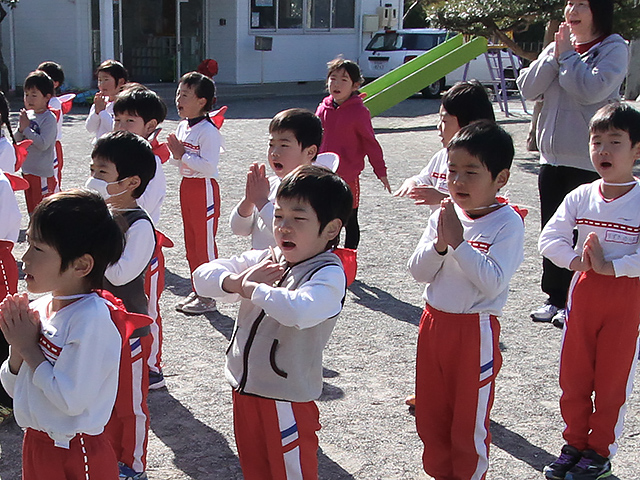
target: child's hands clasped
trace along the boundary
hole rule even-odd
[[[270,186],[266,173],[266,168],[265,164],[259,164],[255,162],[251,164],[247,177],[245,197],[247,201],[256,207],[259,212],[269,200]]]
[[[446,252],[448,245],[455,249],[464,241],[463,234],[463,227],[457,215],[453,201],[449,198],[445,198],[441,203],[441,208],[438,220],[437,233],[437,239],[435,245],[436,250],[441,253]]]
[[[94,97],[94,108],[96,113],[100,113],[102,111],[106,109],[107,101],[107,97],[103,94],[101,92],[97,92]]]
[[[239,274],[230,275],[224,279],[222,286],[224,290],[230,293],[236,293],[245,298],[250,299],[256,287],[260,284],[273,285],[281,279],[285,269],[279,264],[274,261],[275,256],[271,247],[271,255],[267,257],[257,264],[248,268]]]
[[[11,355],[9,359],[11,371],[16,374],[24,358],[29,363],[29,359],[33,359],[36,366],[39,362],[44,359],[38,345],[41,329],[41,324],[38,312],[31,309],[29,305],[28,297],[25,293],[21,295],[8,295],[0,304],[0,329],[11,346]]]
[[[595,232],[591,232],[587,237],[584,244],[582,257],[587,258],[591,268],[597,273],[603,275],[615,275],[615,271],[612,262],[607,262],[604,257],[604,252],[597,235]]]
[[[18,129],[21,133],[25,131],[30,125],[30,120],[28,116],[27,111],[27,110],[23,108],[20,110],[19,119],[19,125]]]
[[[167,136],[167,145],[172,154],[172,157],[177,160],[181,159],[185,152],[184,143],[176,137],[175,133],[172,133]]]

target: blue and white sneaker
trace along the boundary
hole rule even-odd
[[[119,480],[148,480],[148,476],[147,476],[146,472],[136,472],[131,468],[119,461]]]

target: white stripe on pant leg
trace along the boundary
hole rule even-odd
[[[640,338],[638,338],[636,342],[636,347],[633,358],[626,386],[625,401],[619,410],[618,417],[614,430],[614,442],[609,447],[610,454],[608,458],[612,458],[617,452],[618,447],[617,440],[622,434],[627,407],[628,400],[633,390],[633,384],[636,369],[640,343]]]
[[[215,246],[214,223],[216,219],[213,215],[216,206],[216,202],[214,188],[210,179],[206,178],[205,180],[206,200],[206,232],[207,236],[206,240],[207,248],[207,256],[209,261],[216,260],[214,244]]]
[[[159,336],[158,315],[159,308],[157,291],[158,289],[158,280],[159,274],[157,269],[158,261],[157,257],[152,258],[152,267],[151,272],[153,272],[149,279],[150,287],[148,302],[148,312],[153,321],[150,326],[150,334],[152,338],[148,363],[149,368],[155,373],[159,373],[159,365],[157,365],[157,359],[159,351],[159,344],[160,340]],[[154,264],[156,268],[154,269]]]
[[[486,444],[488,433],[485,422],[487,417],[489,404],[491,399],[491,391],[493,382],[491,382],[479,389],[474,432],[474,442],[478,459],[476,470],[470,480],[479,480],[486,472],[488,468],[488,448]],[[490,315],[486,314],[479,314],[480,366],[480,374],[479,383],[489,378],[494,374],[494,369],[493,332]]]
[[[132,469],[137,472],[142,472],[144,469],[142,458],[144,454],[144,443],[146,435],[146,416],[142,407],[143,400],[142,387],[142,368],[148,368],[141,357],[132,364],[132,386],[133,412],[135,415],[135,433],[133,459]]]
[[[291,403],[287,402],[275,401],[277,415],[281,434],[282,448],[299,439],[297,424]],[[283,454],[287,480],[303,480],[302,470],[300,458],[300,448],[298,446]]]

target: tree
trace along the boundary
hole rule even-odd
[[[422,0],[427,19],[432,25],[464,33],[488,37],[495,37],[510,48],[518,55],[524,58],[536,59],[538,52],[526,52],[516,44],[507,33],[524,31],[534,24],[543,23],[547,25],[546,39],[552,39],[552,34],[563,17],[564,0]],[[636,38],[640,32],[640,9],[638,9],[638,0],[615,0],[615,18],[614,31],[628,38]]]

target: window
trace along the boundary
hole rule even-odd
[[[355,0],[251,0],[251,14],[250,25],[252,30],[264,29],[285,31],[289,29],[320,30],[355,28]]]

